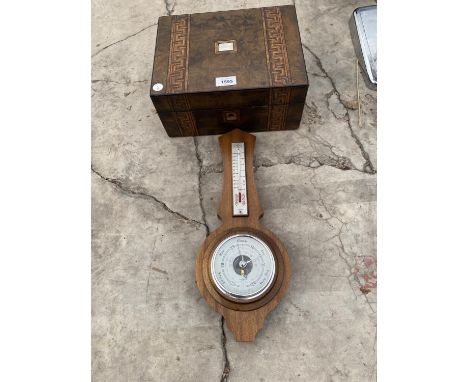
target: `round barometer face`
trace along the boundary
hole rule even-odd
[[[251,234],[235,234],[224,239],[214,250],[211,260],[211,276],[214,283],[219,292],[227,298],[239,302],[249,302],[259,298],[267,293],[271,286],[274,280],[276,269],[275,258],[269,246],[261,239]]]

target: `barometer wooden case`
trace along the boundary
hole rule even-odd
[[[222,222],[221,226],[208,236],[199,250],[196,262],[196,283],[202,295],[210,306],[225,318],[228,327],[233,333],[236,341],[254,341],[257,331],[261,328],[266,317],[278,304],[288,288],[291,273],[288,255],[284,246],[278,238],[260,223],[263,212],[255,186],[253,168],[253,155],[256,136],[236,129],[219,138],[224,167],[224,180],[218,216]]]
[[[282,6],[168,16],[159,17],[150,96],[168,136],[175,137],[214,134],[222,134],[237,128],[252,132],[259,131],[294,129],[299,128],[308,87],[308,80],[301,42],[295,6]]]

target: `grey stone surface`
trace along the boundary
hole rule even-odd
[[[194,269],[196,253],[207,232],[219,224],[216,215],[221,191],[222,169],[217,137],[168,139],[149,98],[149,88],[158,16],[284,4],[288,1],[161,1],[133,0],[128,2],[93,0],[92,49],[92,365],[93,381],[247,381],[375,381],[376,374],[376,93],[366,89],[360,76],[361,110],[361,128],[358,122],[355,56],[348,30],[348,20],[354,8],[370,3],[362,1],[296,1],[298,15],[310,86],[301,127],[295,131],[257,134],[255,176],[265,214],[262,222],[278,235],[289,251],[293,273],[290,289],[283,301],[268,318],[255,343],[236,343],[218,315],[207,306],[195,286]]]

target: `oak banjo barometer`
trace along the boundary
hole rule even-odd
[[[208,236],[199,250],[196,262],[196,283],[201,293],[211,307],[225,318],[228,327],[233,333],[237,341],[253,341],[258,330],[260,330],[266,317],[277,305],[287,290],[291,273],[287,251],[279,239],[270,231],[261,225],[259,221],[263,214],[254,180],[253,167],[253,153],[256,139],[254,135],[236,129],[219,137],[224,169],[223,189],[218,215],[222,222],[221,226]]]

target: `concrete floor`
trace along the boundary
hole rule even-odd
[[[358,126],[355,56],[348,30],[348,20],[353,9],[370,2],[340,0],[296,1],[298,15],[310,85],[301,127],[295,131],[257,134],[255,173],[258,190],[265,212],[262,223],[277,234],[289,250],[293,274],[289,292],[274,312],[269,315],[255,343],[236,343],[218,315],[200,297],[194,278],[195,255],[205,236],[205,224],[213,231],[218,224],[216,217],[222,182],[221,160],[216,136],[171,139],[167,136],[148,97],[158,16],[285,4],[285,1],[169,0],[93,0],[92,62],[92,356],[93,381],[310,381],[375,381],[376,372],[376,93],[367,89],[360,78],[362,126]]]

